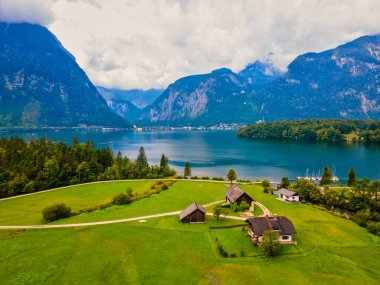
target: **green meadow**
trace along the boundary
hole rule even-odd
[[[263,258],[241,228],[211,229],[209,227],[234,225],[242,222],[222,218],[218,221],[209,215],[205,224],[181,224],[176,216],[149,219],[144,222],[137,222],[70,228],[0,231],[0,284],[252,284],[378,284],[380,277],[380,237],[372,235],[352,222],[304,204],[288,204],[278,200],[272,195],[263,193],[260,185],[241,185],[240,187],[274,213],[288,217],[293,222],[297,232],[296,238],[297,246],[285,246],[281,255],[272,259]],[[147,191],[156,181],[113,182],[84,185],[8,200],[0,201],[0,225],[24,225],[41,224],[41,209],[52,203],[64,202],[75,210],[109,202],[115,194],[121,193],[129,186],[136,192]],[[176,181],[168,190],[125,206],[113,206],[105,209],[83,214],[59,221],[60,224],[112,220],[181,210],[193,201],[203,204],[224,199],[224,193],[229,184],[194,181]],[[215,237],[228,252],[238,254],[236,258],[222,258],[218,253]],[[246,257],[240,257],[242,250]]]

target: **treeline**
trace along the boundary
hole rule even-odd
[[[349,217],[358,224],[363,227],[367,228],[368,231],[374,234],[380,235],[380,206],[379,201],[380,185],[380,181],[372,181],[367,178],[356,180],[350,188],[348,187],[331,188],[327,186],[323,188],[319,187],[314,182],[303,179],[299,179],[288,187],[293,190],[305,198],[305,200],[315,204],[323,206],[327,209],[340,213],[344,216]]]
[[[238,136],[242,137],[258,139],[272,139],[295,140],[300,140],[314,142],[343,142],[347,141],[373,143],[380,143],[380,122],[365,120],[359,120],[319,119],[307,119],[303,120],[287,121],[288,120],[264,123],[260,123],[242,128],[238,131]]]
[[[169,158],[163,154],[161,158],[160,165],[149,165],[143,146],[141,147],[136,160],[132,160],[127,157],[123,157],[120,152],[114,157],[112,149],[108,148],[96,149],[91,141],[80,143],[74,136],[72,145],[67,144],[60,142],[53,142],[49,139],[42,139],[26,142],[22,139],[13,137],[9,139],[3,138],[0,141],[0,197],[7,197],[22,194],[35,192],[52,188],[88,182],[107,180],[122,179],[159,178],[169,177],[175,175],[175,171],[169,167]]]

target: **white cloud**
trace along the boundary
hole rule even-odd
[[[380,23],[380,7],[377,0],[311,0],[307,1],[297,0],[191,0],[136,0],[132,1],[114,0],[45,0],[40,12],[26,7],[23,14],[23,6],[15,3],[43,2],[34,0],[26,1],[10,1],[0,0],[0,9],[3,2],[8,4],[8,19],[12,15],[9,11],[22,11],[14,14],[19,18],[29,21],[37,19],[45,19],[42,24],[50,23],[49,27],[75,57],[95,84],[103,85],[108,87],[137,88],[165,87],[170,83],[181,77],[192,74],[205,73],[220,67],[228,67],[235,71],[242,69],[247,63],[270,56],[276,65],[284,69],[297,55],[311,51],[322,51],[365,34],[379,33]]]
[[[53,0],[0,0],[0,21],[15,23],[19,23],[24,22],[43,25],[47,25],[51,23],[54,19],[54,15],[52,10]]]

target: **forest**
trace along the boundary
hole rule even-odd
[[[238,132],[238,136],[247,138],[258,139],[271,139],[294,140],[298,140],[314,142],[329,142],[333,143],[350,142],[380,143],[380,122],[367,120],[359,120],[321,119],[303,119],[305,120],[286,121],[288,120],[260,123],[240,128]]]
[[[169,161],[168,157],[163,154],[161,157],[160,165],[149,165],[144,148],[141,146],[136,160],[123,156],[119,151],[115,157],[111,148],[105,148],[97,149],[91,141],[80,143],[75,136],[71,145],[60,142],[52,142],[51,139],[47,138],[25,142],[23,139],[11,137],[10,139],[2,138],[0,141],[0,198],[35,192],[52,188],[88,182],[119,179],[160,178],[175,176],[175,171],[168,166]]]

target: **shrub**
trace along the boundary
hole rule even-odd
[[[125,193],[121,193],[113,197],[112,204],[117,205],[124,205],[128,204],[132,202],[132,196]]]
[[[175,179],[183,179],[183,176],[179,175],[175,177],[177,178]]]
[[[224,181],[224,178],[222,177],[213,177],[212,180],[217,181]]]
[[[161,189],[164,190],[168,190],[169,188],[169,186],[165,184],[163,185],[162,185]]]
[[[242,249],[240,253],[241,257],[244,257],[245,255],[245,251],[243,250]]]
[[[150,188],[153,190],[154,188],[155,190],[155,185],[152,185]]]
[[[205,176],[201,178],[203,179],[201,180],[207,180],[211,179],[207,176]]]
[[[269,192],[268,188],[265,187],[263,191],[265,193],[269,193]]]
[[[368,221],[366,228],[370,233],[380,235],[380,223],[378,222],[374,222],[370,221],[369,223]]]
[[[243,212],[248,210],[250,207],[250,205],[249,205],[244,201],[240,204],[239,209],[239,210]]]
[[[42,213],[44,222],[50,222],[61,219],[66,218],[71,216],[71,208],[69,207],[63,203],[58,203],[47,207],[43,209]]]
[[[232,253],[229,255],[231,258],[235,258],[237,256],[236,253]]]
[[[164,184],[163,183],[163,182],[161,180],[156,183],[158,185]]]
[[[200,178],[197,176],[193,176],[189,179],[198,180]]]

